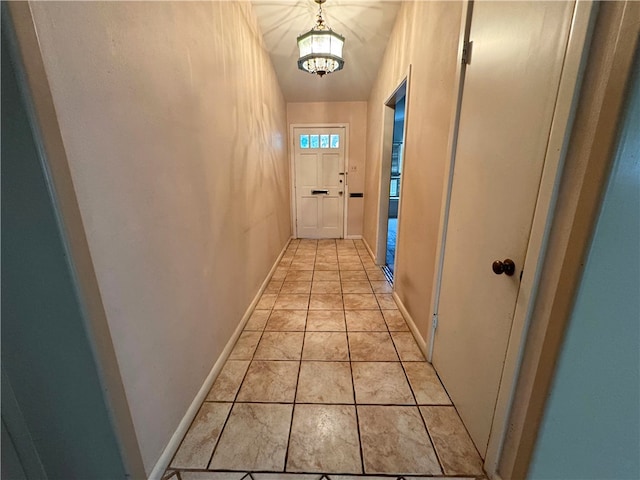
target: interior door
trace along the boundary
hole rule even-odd
[[[344,204],[346,176],[344,172],[345,156],[345,130],[342,126],[334,128],[294,128],[295,169],[295,185],[297,236],[301,238],[343,238]]]
[[[486,453],[518,290],[532,222],[573,11],[573,2],[481,2],[474,3],[470,36],[472,43],[470,63],[467,67],[459,123],[459,130],[443,271],[438,323],[434,341],[433,362],[482,457]],[[512,276],[493,273],[492,262],[512,259],[516,269]]]

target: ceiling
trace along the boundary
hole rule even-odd
[[[328,0],[323,6],[324,17],[330,28],[345,37],[344,53],[345,65],[342,71],[321,77],[298,70],[297,65],[298,51],[296,41],[297,36],[309,30],[314,24],[318,6],[313,0],[251,0],[263,35],[265,46],[269,52],[282,90],[287,102],[348,101],[367,101],[400,6],[400,1]]]

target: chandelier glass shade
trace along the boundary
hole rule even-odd
[[[341,36],[326,26],[322,13],[322,4],[325,0],[315,1],[320,4],[316,24],[310,31],[298,36],[297,41],[299,51],[298,68],[312,74],[316,74],[321,77],[325,75],[342,69],[344,65],[344,60],[342,56],[343,47],[345,39]]]

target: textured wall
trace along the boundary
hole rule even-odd
[[[404,149],[402,194],[395,280],[396,291],[416,323],[421,333],[425,338],[430,318],[430,305],[436,262],[436,253],[441,206],[450,122],[453,110],[456,61],[462,6],[460,2],[418,2],[405,2],[401,8],[368,104],[367,147],[365,178],[364,238],[375,252],[378,236],[377,208],[379,203],[383,104],[405,76],[410,64],[412,68],[406,120],[406,143]]]
[[[150,471],[290,235],[289,174],[286,150],[286,107],[250,6],[233,2],[160,2],[60,3],[36,2],[31,5],[100,289],[145,465]]]
[[[296,124],[349,123],[348,163],[350,171],[348,176],[349,192],[364,192],[364,184],[366,143],[367,102],[312,102],[308,103],[287,103],[287,118],[289,125]],[[363,235],[363,214],[364,198],[348,198],[348,219],[346,235]],[[354,166],[357,171],[352,171]]]

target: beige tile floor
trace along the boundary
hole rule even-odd
[[[482,461],[432,366],[426,362],[392,296],[390,287],[380,269],[374,264],[361,241],[341,240],[293,240],[290,245],[165,474],[165,479],[190,480],[246,479],[255,480],[344,480],[358,478],[483,478]]]

